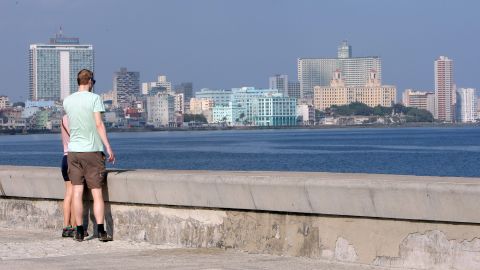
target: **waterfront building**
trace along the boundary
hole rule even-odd
[[[277,89],[279,93],[282,93],[285,97],[289,96],[288,89],[289,84],[288,83],[288,75],[282,75],[276,74],[278,75],[271,76],[269,79],[269,89]]]
[[[313,125],[315,122],[315,109],[313,105],[307,104],[298,104],[297,107],[297,117],[299,121],[302,125]]]
[[[11,107],[11,106],[8,96],[0,96],[0,109],[3,109]]]
[[[229,125],[244,125],[267,126],[275,126],[296,125],[296,104],[297,100],[295,98],[285,97],[276,89],[257,89],[253,87],[243,87],[241,88],[233,88],[231,91],[231,101],[226,105],[222,104],[213,106],[213,123],[221,123]]]
[[[175,125],[176,121],[175,116],[175,96],[165,93],[155,93],[157,94],[147,95],[147,124],[152,125],[155,127],[166,127]]]
[[[352,47],[344,40],[339,47],[336,58],[298,58],[297,63],[298,80],[300,83],[300,98],[307,100],[312,100],[314,92],[314,87],[319,86],[328,86],[332,78],[332,74],[338,69],[343,75],[344,81],[346,86],[365,86],[368,81],[370,70],[376,70],[378,78],[381,82],[382,73],[381,58],[377,56],[365,57],[352,57]]]
[[[477,116],[476,92],[474,88],[459,88],[457,91],[456,105],[457,109],[457,121],[464,123],[471,123],[476,122]]]
[[[113,88],[114,98],[113,103],[114,107],[126,108],[130,106],[133,100],[134,96],[140,95],[140,72],[135,72],[129,71],[125,68],[120,68],[120,71],[114,72],[113,79]]]
[[[254,125],[259,126],[295,126],[297,123],[297,110],[296,112],[297,100],[294,98],[285,97],[280,93],[267,96],[263,96],[256,99],[254,101],[252,104],[254,113]]]
[[[403,94],[402,97],[402,102],[404,106],[408,107],[412,107],[420,109],[424,109],[432,113],[432,115],[435,115],[435,94],[434,92],[426,91],[417,91],[410,89],[406,89]]]
[[[195,98],[191,98],[190,101],[190,113],[193,114],[201,114],[205,111],[211,110],[214,106],[214,101],[210,99],[203,99]]]
[[[274,94],[279,94],[279,91],[276,89],[257,89],[254,87],[244,87],[240,88],[232,88],[231,93],[232,91],[231,97],[232,105],[237,113],[241,114],[243,113],[242,121],[249,124],[253,124],[255,120],[254,118],[256,115],[255,106],[253,106],[253,102],[260,97],[273,95]],[[233,116],[233,120],[237,116]]]
[[[453,61],[445,56],[441,56],[434,62],[435,82],[435,119],[446,122],[452,122],[454,119],[454,107],[455,103],[456,95],[455,87],[453,77]]]
[[[300,99],[300,84],[298,81],[292,82],[293,81],[288,81],[288,96],[293,98]]]
[[[392,106],[396,101],[396,87],[391,85],[382,85],[380,80],[375,70],[371,70],[369,78],[364,86],[348,86],[343,79],[341,72],[338,70],[334,72],[333,78],[331,81],[330,86],[324,87],[316,86],[314,92],[314,105],[315,109],[323,111],[328,108],[334,105],[347,105],[353,102],[360,102],[372,107],[374,107],[378,105],[386,107]]]
[[[213,107],[212,112],[212,122],[215,123],[220,123],[228,125],[233,125],[233,107],[231,103],[227,106],[223,106],[223,105]]]
[[[53,38],[51,38],[49,44],[31,44],[29,51],[29,99],[34,101],[41,100],[62,100],[72,93],[76,91],[78,87],[77,80],[77,73],[83,69],[88,69],[94,72],[94,51],[92,45],[81,45],[78,38],[65,37],[61,31]]]
[[[211,100],[213,101],[215,105],[222,106],[228,106],[231,99],[232,94],[232,90],[214,90],[206,88],[204,88],[200,90],[201,91],[195,93],[195,98],[198,99]]]

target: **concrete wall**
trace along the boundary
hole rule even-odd
[[[210,247],[233,248],[246,251],[309,257],[328,260],[384,266],[405,269],[480,269],[480,231],[478,210],[480,201],[480,179],[470,178],[455,178],[315,173],[166,171],[137,170],[110,172],[105,195],[110,202],[107,206],[107,221],[109,229],[116,239],[129,239],[185,247]],[[0,166],[0,225],[59,229],[62,225],[61,199],[63,195],[63,182],[58,168]]]

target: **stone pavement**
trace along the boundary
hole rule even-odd
[[[345,264],[333,263],[305,258],[243,253],[231,250],[211,249],[187,249],[168,246],[117,240],[105,243],[100,242],[96,239],[90,238],[86,241],[79,243],[74,241],[70,238],[60,238],[60,232],[44,231],[29,231],[22,229],[16,230],[0,227],[0,269],[107,269],[173,269],[177,270],[192,269],[214,270],[223,269],[274,269],[278,270],[295,269],[306,269],[373,270],[386,269],[382,268]]]

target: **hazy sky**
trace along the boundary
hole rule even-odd
[[[157,74],[166,74],[171,82],[193,81],[195,90],[203,88],[228,88],[244,86],[268,87],[268,77],[273,74],[288,74],[290,79],[296,80],[297,57],[335,57],[338,44],[345,39],[352,45],[354,56],[378,55],[382,57],[383,71],[383,83],[396,85],[400,93],[406,88],[434,89],[433,61],[440,55],[446,55],[454,60],[455,81],[458,87],[480,87],[479,65],[480,61],[480,24],[479,19],[480,1],[404,0],[321,0],[239,0],[235,1],[221,0],[122,1],[114,0],[0,0],[0,95],[9,95],[13,101],[28,98],[28,49],[30,43],[46,43],[63,25],[64,35],[79,37],[82,43],[93,44],[96,52],[96,92],[104,92],[112,88],[112,73],[122,67],[141,72],[141,81],[155,81]]]

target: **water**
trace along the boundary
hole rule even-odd
[[[130,169],[136,168],[198,170],[232,170],[297,171],[375,173],[417,175],[480,177],[480,128],[390,128],[388,129],[363,129],[267,130],[230,131],[147,132],[135,133],[110,133],[109,137],[117,157],[115,168]],[[20,136],[0,136],[0,164],[7,165],[59,166],[63,152],[59,134],[43,134]]]

